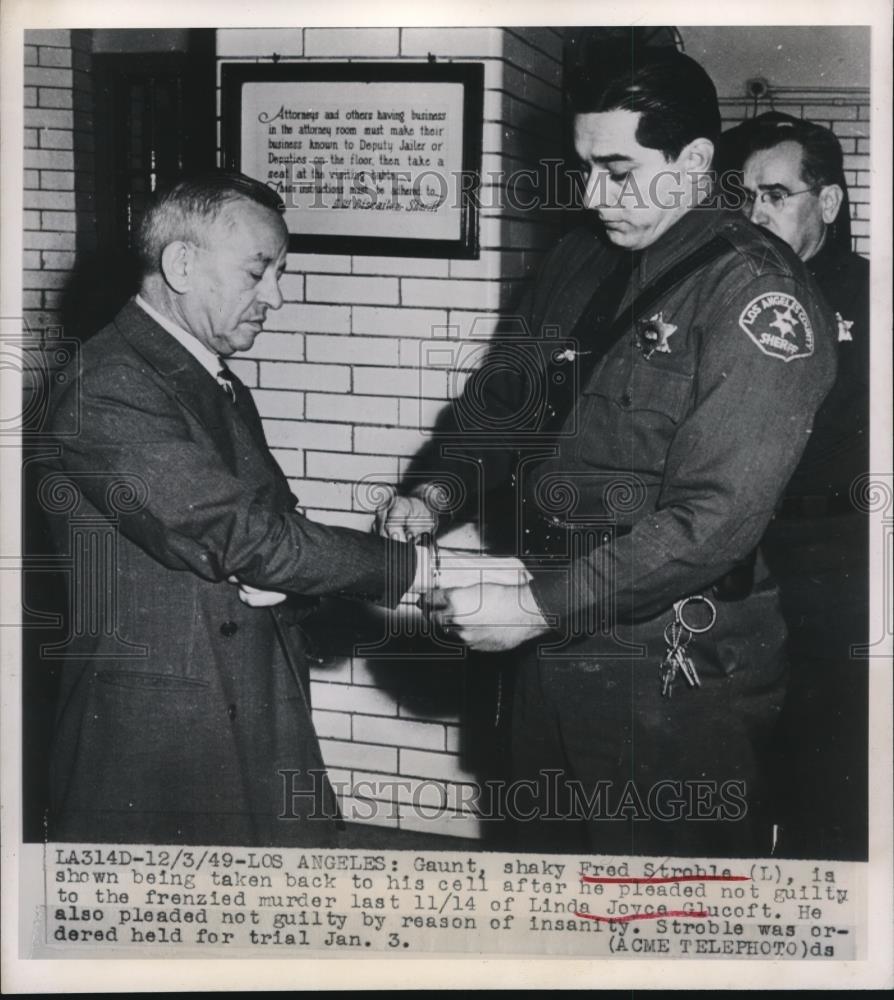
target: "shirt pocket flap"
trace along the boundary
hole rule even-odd
[[[686,412],[692,389],[693,375],[641,360],[636,361],[625,370],[604,371],[601,376],[584,387],[582,391],[587,395],[596,395],[608,398],[622,411],[647,411],[661,414],[677,424]]]

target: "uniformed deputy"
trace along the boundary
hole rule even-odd
[[[867,857],[867,750],[868,682],[867,661],[852,651],[868,642],[868,523],[852,495],[869,466],[869,262],[851,250],[842,148],[833,133],[820,125],[771,112],[738,129],[748,213],[752,221],[787,241],[805,263],[834,312],[837,325],[838,375],[816,418],[812,436],[763,543],[767,561],[780,584],[783,610],[789,630],[792,671],[781,728],[785,762],[780,800],[781,830],[777,853],[783,856],[860,860]]]
[[[588,174],[587,202],[601,225],[572,232],[550,255],[521,309],[528,341],[494,345],[495,365],[484,364],[455,409],[457,426],[476,440],[437,471],[461,477],[473,507],[487,502],[495,482],[510,482],[519,501],[517,548],[532,575],[524,587],[486,585],[442,593],[435,616],[476,650],[519,649],[512,723],[512,778],[506,806],[517,818],[518,848],[683,855],[758,855],[770,849],[763,757],[785,688],[784,625],[764,565],[750,558],[809,438],[813,415],[834,379],[834,324],[796,255],[742,218],[708,205],[706,183],[721,125],[714,86],[698,64],[677,52],[622,64],[600,84],[584,79],[573,88],[575,148]],[[382,516],[382,530],[394,534],[425,521],[424,491],[416,490]],[[531,410],[538,413],[540,436],[531,433]]]

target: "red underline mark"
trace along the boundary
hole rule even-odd
[[[692,919],[705,918],[709,916],[707,911],[666,911],[655,913],[633,914],[613,917],[579,912],[573,913],[577,917],[602,922],[610,922],[621,923],[636,920],[654,919],[675,917]]]
[[[592,884],[655,884],[676,883],[690,881],[704,882],[711,881],[750,881],[750,876],[694,875],[686,875],[657,877],[601,877],[580,875],[581,882]],[[655,913],[632,914],[614,917],[587,913],[575,912],[575,916],[600,922],[628,922],[633,920],[654,919],[673,917],[692,919],[706,918],[710,914],[706,911],[663,911]]]
[[[593,884],[648,884],[671,883],[690,881],[751,881],[749,876],[696,875],[686,875],[659,877],[600,877],[580,875],[581,882]]]

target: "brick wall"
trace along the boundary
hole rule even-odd
[[[852,88],[819,92],[808,88],[803,89],[783,88],[775,94],[773,104],[761,103],[755,112],[753,102],[737,98],[721,99],[721,108],[724,129],[732,127],[745,119],[769,110],[774,110],[810,120],[831,129],[840,140],[844,155],[845,178],[849,189],[852,234],[854,250],[868,258],[870,249],[870,103],[868,89]]]
[[[26,322],[34,332],[59,325],[61,296],[75,263],[76,253],[95,247],[94,186],[91,56],[91,32],[76,30],[30,30],[25,32],[24,157],[24,219],[23,300]]]
[[[372,516],[356,483],[366,478],[395,484],[426,440],[438,414],[462,383],[437,362],[471,338],[488,337],[519,296],[524,279],[557,236],[557,219],[509,208],[500,199],[504,173],[535,165],[538,157],[561,155],[561,32],[545,28],[407,28],[218,30],[218,60],[269,60],[275,51],[282,61],[342,59],[482,61],[485,68],[479,261],[339,255],[290,254],[282,286],[286,304],[268,319],[270,329],[235,367],[254,391],[272,447],[310,518],[368,530]],[[330,626],[317,625],[323,662],[312,672],[312,696],[325,759],[333,779],[358,792],[342,799],[347,814],[359,820],[475,837],[480,827],[461,802],[465,784],[479,777],[464,761],[463,711],[465,675],[461,664],[440,662],[420,638],[399,656],[387,645],[378,657],[350,655],[364,628],[371,640],[386,629],[385,617],[350,606],[332,609]],[[395,783],[373,817],[367,801],[371,781]],[[420,818],[413,797],[442,815]]]

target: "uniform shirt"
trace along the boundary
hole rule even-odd
[[[558,454],[542,462],[530,457],[517,469],[519,495],[565,523],[614,525],[630,530],[595,550],[579,554],[562,572],[531,562],[532,590],[541,610],[563,622],[613,596],[617,615],[628,621],[654,617],[680,599],[715,582],[755,548],[808,440],[814,414],[835,376],[835,324],[802,265],[792,253],[745,220],[718,209],[701,208],[688,213],[639,256],[633,278],[621,304],[621,314],[634,308],[637,295],[671,266],[720,232],[728,239],[730,249],[670,291],[617,340],[586,381],[559,437]],[[587,229],[568,235],[546,259],[542,273],[522,305],[519,327],[540,347],[570,333],[602,278],[613,271],[620,252]],[[536,365],[518,364],[516,374],[487,373],[471,391],[488,399],[488,418],[479,423],[485,438],[490,434],[490,481],[512,474],[507,455],[526,434],[511,430],[512,414],[526,420],[526,397],[543,408],[553,373],[531,374]],[[464,480],[469,496],[482,487],[475,466],[459,460],[446,467]],[[571,366],[582,355],[562,348]]]
[[[838,348],[838,372],[834,385],[817,413],[813,433],[786,493],[792,496],[848,496],[853,481],[869,467],[869,262],[858,254],[832,246],[829,241],[806,265],[836,316]]]

